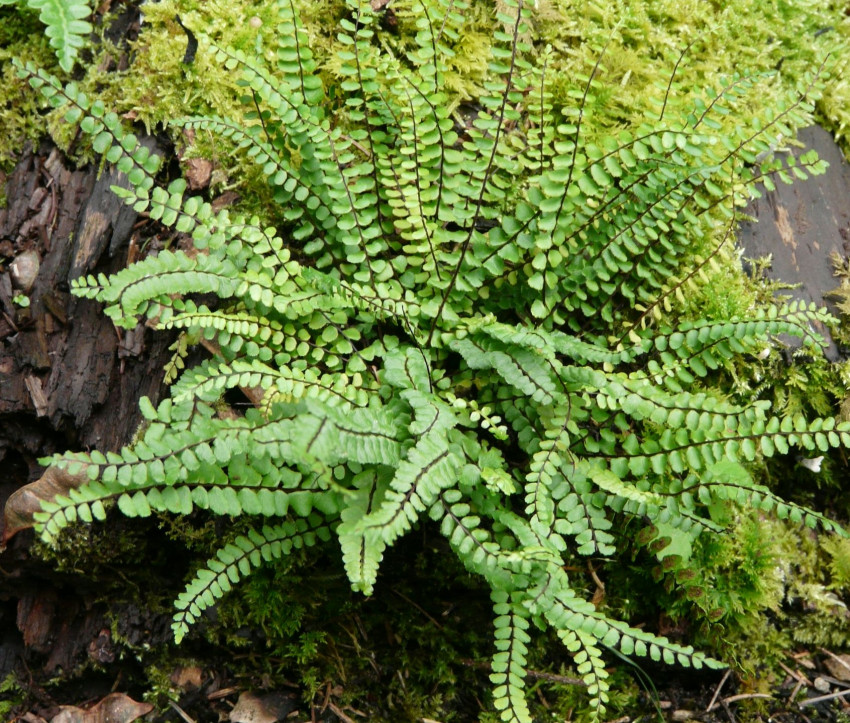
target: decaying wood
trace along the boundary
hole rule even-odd
[[[830,134],[818,125],[799,131],[798,139],[804,146],[803,150],[813,149],[830,165],[825,175],[790,185],[776,182],[776,190],[751,203],[745,211],[759,222],[742,224],[739,236],[747,258],[771,257],[770,278],[799,286],[781,293],[822,306],[830,306],[829,293],[840,284],[834,275],[830,256],[834,253],[843,258],[850,256],[850,210],[847,200],[850,195],[850,166]],[[819,328],[829,343],[825,354],[832,362],[841,356],[827,329]],[[798,347],[799,341],[788,338],[788,343]],[[795,149],[795,155],[799,155],[801,149]]]
[[[109,609],[96,602],[97,591],[68,575],[58,574],[29,556],[30,535],[12,535],[30,526],[42,499],[79,485],[84,479],[55,470],[44,471],[37,458],[68,449],[116,450],[131,439],[139,424],[138,399],[143,394],[157,401],[171,337],[139,327],[133,333],[119,332],[103,313],[101,303],[71,296],[69,282],[83,274],[116,271],[126,266],[131,238],[159,231],[126,206],[110,191],[111,184],[126,185],[126,179],[107,168],[99,178],[95,167],[75,170],[59,151],[47,145],[39,149],[27,149],[6,181],[7,208],[0,210],[0,471],[0,503],[6,510],[0,525],[0,536],[8,548],[0,556],[0,568],[6,581],[0,586],[0,680],[26,659],[28,670],[71,670],[89,658],[103,666],[114,656],[109,635]],[[29,308],[23,308],[12,299],[23,291],[20,273],[13,278],[10,267],[23,256],[37,261],[37,275],[28,292]],[[149,619],[141,627],[152,630]],[[166,627],[156,635],[167,636]]]
[[[126,345],[127,333],[118,332],[97,303],[69,295],[70,282],[84,273],[117,271],[126,264],[127,251],[136,215],[109,191],[110,185],[127,183],[114,171],[104,172],[98,180],[95,169],[70,170],[55,149],[46,156],[30,152],[25,155],[8,181],[8,208],[0,213],[0,238],[4,255],[36,251],[41,259],[39,275],[30,293],[30,308],[21,310],[10,303],[7,284],[0,285],[3,306],[9,319],[0,343],[0,367],[5,375],[0,396],[0,418],[12,415],[47,417],[51,428],[64,434],[70,444],[86,448],[115,449],[131,436],[139,420],[136,406],[139,395],[158,397],[162,365],[167,358],[168,335],[152,336],[139,328],[134,345]],[[0,438],[0,461],[9,447],[8,441]]]

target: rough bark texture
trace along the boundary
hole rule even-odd
[[[8,181],[8,207],[0,213],[0,237],[5,255],[16,257],[33,250],[39,259],[39,271],[29,295],[31,303],[29,309],[15,309],[9,294],[10,282],[0,288],[5,316],[0,338],[0,361],[4,382],[0,396],[0,417],[6,423],[12,415],[20,418],[23,425],[44,427],[67,434],[67,442],[85,448],[113,449],[129,438],[138,423],[137,402],[139,395],[158,396],[168,340],[165,335],[150,335],[141,327],[130,333],[116,330],[96,302],[74,298],[68,293],[70,281],[86,273],[118,270],[126,264],[136,214],[121,204],[108,188],[119,180],[111,171],[97,179],[94,169],[68,170],[56,148],[46,154],[26,153]],[[5,434],[0,435],[0,461],[23,440],[10,441]],[[143,354],[147,341],[153,346]]]
[[[131,333],[120,331],[103,315],[101,303],[70,296],[70,281],[83,274],[115,271],[125,266],[147,226],[108,189],[114,184],[126,182],[113,171],[104,171],[99,179],[95,168],[73,170],[58,150],[47,145],[37,150],[27,149],[6,182],[7,206],[0,213],[0,255],[5,261],[0,279],[0,508],[12,492],[42,475],[37,458],[65,448],[115,450],[131,439],[139,423],[138,398],[144,394],[156,401],[160,395],[163,365],[169,357],[170,336],[139,327]],[[30,534],[22,534],[0,556],[4,580],[0,590],[0,679],[21,663],[47,674],[71,670],[88,659],[105,665],[115,659],[106,607],[93,602],[99,593],[80,576],[61,575],[29,556]],[[157,629],[157,639],[167,637],[167,627],[148,619],[142,625]],[[31,305],[25,309],[12,302],[15,295],[26,291]],[[123,612],[129,619],[141,613],[128,607]],[[25,275],[38,268],[31,288]]]

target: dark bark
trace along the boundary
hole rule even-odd
[[[156,401],[160,397],[163,365],[169,357],[170,334],[153,333],[141,325],[130,333],[116,329],[97,302],[71,296],[69,282],[83,274],[115,271],[123,267],[149,225],[109,191],[111,185],[127,181],[110,169],[98,177],[95,167],[74,170],[58,150],[47,144],[37,151],[28,148],[7,180],[7,207],[0,212],[0,256],[6,257],[0,281],[0,507],[17,488],[40,477],[39,457],[67,449],[115,450],[131,439],[139,423],[138,398],[144,394]],[[95,602],[103,592],[79,576],[58,573],[29,555],[32,534],[21,534],[0,557],[3,580],[0,593],[0,679],[20,665],[49,674],[69,670],[89,659],[104,665],[114,660],[107,606]],[[21,292],[15,259],[38,260],[38,273],[29,291],[30,307],[24,310],[12,302],[14,295]],[[157,623],[146,613],[125,605],[119,614],[144,620],[144,628],[156,630],[155,643],[167,639],[167,617]]]
[[[69,170],[56,148],[47,153],[26,153],[8,181],[8,208],[0,213],[0,236],[6,256],[35,251],[41,264],[31,293],[29,310],[14,309],[6,282],[0,291],[6,318],[0,349],[0,364],[4,381],[0,395],[0,417],[5,425],[16,420],[30,427],[42,427],[41,420],[63,436],[62,443],[88,448],[115,449],[129,439],[138,423],[137,402],[139,395],[158,396],[163,363],[168,359],[168,335],[152,335],[141,326],[131,332],[117,330],[103,314],[101,304],[69,295],[70,281],[86,273],[116,271],[125,265],[136,215],[108,189],[119,180],[115,171],[106,172],[97,180],[95,169]],[[0,461],[21,443],[0,432]],[[31,454],[37,444],[29,444],[26,452]]]
[[[775,192],[768,193],[748,206],[745,212],[759,222],[742,224],[739,236],[747,257],[756,258],[770,255],[772,259],[770,274],[772,279],[800,286],[782,293],[807,302],[814,302],[819,306],[831,306],[829,292],[838,287],[830,256],[835,253],[842,259],[850,256],[850,166],[830,134],[818,125],[801,130],[797,138],[804,146],[803,150],[813,149],[830,165],[825,175],[789,185],[777,182]],[[825,352],[828,359],[835,361],[841,358],[841,352],[831,338],[827,329],[819,328],[829,344]],[[799,340],[785,339],[791,346],[799,346]]]

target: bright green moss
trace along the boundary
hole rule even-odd
[[[611,41],[598,76],[604,87],[620,86],[617,102],[625,118],[659,111],[650,99],[659,97],[648,89],[668,81],[671,62],[692,42],[677,71],[677,80],[684,89],[714,84],[724,76],[739,72],[778,70],[779,79],[766,82],[761,92],[753,96],[756,105],[769,104],[782,84],[797,83],[806,71],[818,66],[830,52],[833,56],[835,82],[830,82],[818,106],[824,123],[842,137],[850,119],[850,85],[841,70],[846,62],[846,48],[850,33],[850,22],[839,3],[781,2],[761,2],[757,0],[737,0],[731,3],[683,2],[672,0],[578,4],[560,0],[539,3],[541,41],[560,50],[551,70],[571,76],[586,72],[597,60],[599,49]],[[617,105],[600,111],[599,131],[618,122]],[[743,120],[738,114],[728,122],[737,123]]]
[[[830,588],[837,592],[841,593],[846,590],[850,589],[850,540],[836,537],[828,537],[822,544],[822,549],[829,557]]]
[[[1,8],[0,13],[0,126],[4,130],[0,139],[0,167],[10,168],[26,142],[37,143],[43,134],[43,121],[38,112],[40,103],[24,80],[18,78],[8,60],[14,57],[29,60],[49,69],[55,69],[55,56],[41,30],[37,14],[12,8]]]
[[[273,13],[270,5],[247,2],[179,2],[166,0],[159,3],[148,3],[143,8],[143,23],[139,38],[133,46],[133,62],[127,72],[112,74],[112,78],[102,78],[107,84],[101,95],[107,105],[122,113],[129,113],[148,130],[161,127],[171,119],[189,114],[215,112],[221,115],[232,115],[240,109],[235,78],[203,53],[198,53],[191,64],[183,64],[188,41],[187,35],[176,21],[178,15],[184,25],[197,35],[204,33],[224,44],[263,54],[273,29]]]

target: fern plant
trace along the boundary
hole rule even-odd
[[[730,400],[711,386],[711,375],[738,355],[761,352],[774,334],[794,334],[816,349],[820,341],[810,324],[829,322],[826,312],[801,304],[754,309],[747,318],[693,319],[668,328],[658,311],[696,284],[734,231],[735,209],[755,182],[819,173],[823,166],[812,153],[778,162],[767,152],[808,119],[818,80],[789,94],[785,106],[760,110],[753,125],[730,130],[719,122],[759,77],[732,77],[721,88],[680,96],[673,77],[659,98],[658,114],[598,146],[582,142],[584,111],[598,84],[592,68],[574,107],[552,107],[546,54],[527,41],[532,7],[521,0],[502,1],[485,94],[475,108],[452,115],[440,87],[442,74],[465,15],[461,0],[412,0],[396,4],[418,27],[414,50],[401,57],[392,52],[370,3],[348,0],[350,15],[341,24],[340,82],[329,101],[293,3],[281,0],[276,64],[207,42],[203,48],[239,77],[255,113],[244,119],[188,117],[174,123],[228,137],[261,167],[277,203],[271,223],[218,211],[176,179],[163,189],[154,183],[161,163],[99,102],[30,65],[18,69],[130,179],[131,189],[113,189],[131,206],[192,239],[193,252],[163,250],[113,275],[77,279],[74,293],[103,302],[115,325],[182,330],[178,354],[199,339],[215,353],[183,372],[181,357],[171,367],[170,397],[156,407],[141,399],[146,425],[132,444],[117,452],[65,453],[44,461],[90,481],[44,504],[36,528],[48,542],[74,521],[103,520],[112,501],[125,515],[189,514],[196,508],[231,517],[257,516],[259,524],[224,544],[198,571],[176,603],[173,631],[178,642],[205,611],[255,568],[296,548],[336,540],[353,589],[372,593],[385,549],[425,519],[435,523],[467,568],[490,583],[494,615],[493,700],[504,721],[531,721],[523,690],[530,626],[553,628],[572,654],[598,716],[608,698],[605,648],[694,667],[721,665],[697,651],[608,616],[581,595],[564,568],[577,556],[616,556],[625,518],[640,523],[639,539],[690,596],[688,554],[696,535],[722,531],[709,512],[720,503],[735,503],[838,531],[831,520],[779,498],[752,480],[743,465],[759,456],[850,445],[850,425],[829,419],[779,418],[759,399]],[[237,388],[252,402],[244,415],[223,414],[219,400]],[[213,308],[198,301],[199,295],[219,298]]]
[[[39,11],[39,18],[45,26],[45,33],[49,39],[51,47],[55,49],[60,67],[67,72],[71,72],[79,50],[85,43],[85,39],[93,30],[87,19],[92,13],[88,0],[25,0],[28,8]],[[24,0],[0,0],[0,6],[12,5],[22,3]]]

